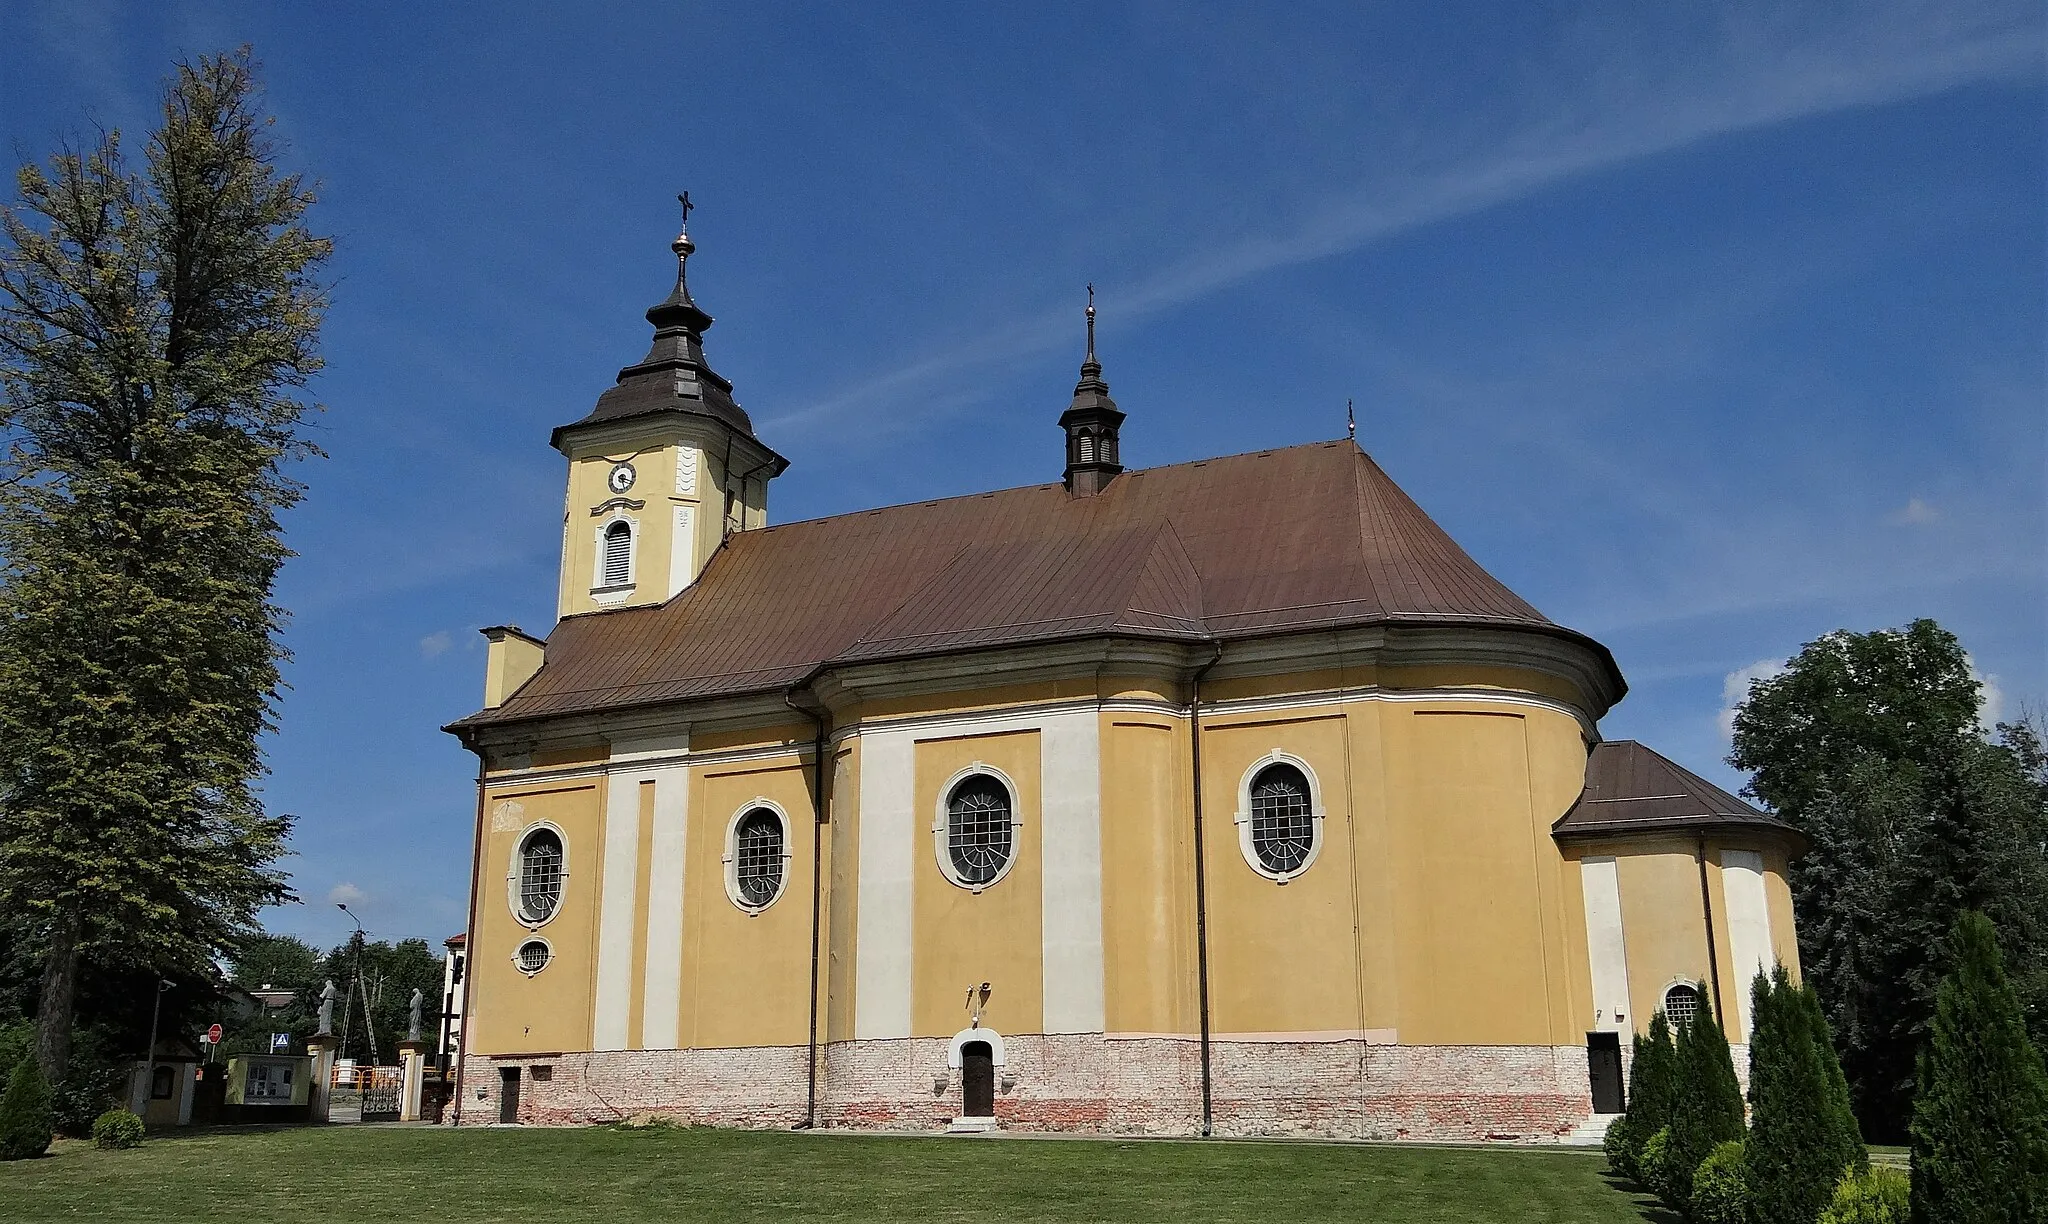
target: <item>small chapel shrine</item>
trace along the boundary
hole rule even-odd
[[[704,356],[711,317],[690,296],[684,232],[673,291],[648,311],[653,347],[550,441],[568,460],[556,625],[543,637],[491,627],[483,708],[449,726],[481,762],[456,1122],[586,1123],[652,1112],[687,1124],[1464,1139],[1566,1137],[1622,1107],[1622,1050],[1659,1008],[1680,1020],[1711,1001],[1743,1055],[1749,982],[1761,965],[1798,966],[1786,865],[1804,846],[1796,832],[1637,743],[1603,741],[1599,723],[1626,690],[1609,650],[1542,614],[1483,570],[1349,438],[1139,470],[1120,463],[1120,411],[1096,355],[1091,302],[1079,380],[1063,413],[1046,412],[1045,483],[771,526],[769,490],[788,468]]]

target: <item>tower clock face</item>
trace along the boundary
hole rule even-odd
[[[622,494],[628,491],[635,483],[636,473],[631,463],[622,462],[613,466],[608,477],[608,486],[613,493]]]

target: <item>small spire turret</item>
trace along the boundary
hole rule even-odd
[[[1091,282],[1087,287],[1085,354],[1073,400],[1059,421],[1066,434],[1066,467],[1064,479],[1070,493],[1086,497],[1102,491],[1123,469],[1119,457],[1119,430],[1125,417],[1112,400],[1096,354],[1094,289]]]

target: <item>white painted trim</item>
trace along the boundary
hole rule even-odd
[[[590,595],[599,602],[608,602],[600,596],[617,595],[620,599],[635,586],[640,538],[639,524],[636,517],[615,508],[594,526],[594,549]],[[606,534],[614,523],[624,523],[627,527],[627,578],[623,584],[610,584],[605,581],[605,556]]]
[[[696,576],[695,559],[694,505],[678,505],[673,508],[667,596],[672,598],[693,583]]]
[[[932,826],[934,857],[941,874],[952,884],[978,895],[1003,881],[1015,866],[1021,849],[1023,817],[1016,784],[1004,771],[980,761],[974,761],[954,774],[940,787],[936,801]],[[967,780],[982,775],[992,778],[1003,787],[1008,797],[1011,837],[1009,852],[993,878],[979,883],[968,883],[959,876],[948,851],[951,800],[956,789]]]
[[[736,810],[727,823],[722,861],[727,896],[734,906],[750,916],[757,916],[775,903],[787,891],[793,866],[792,823],[785,809],[779,804],[763,796],[756,796]],[[781,826],[782,838],[781,870],[775,893],[767,902],[756,904],[743,900],[737,876],[737,835],[739,826],[744,817],[758,810],[765,810],[775,817]]]
[[[1730,960],[1735,976],[1735,1008],[1740,1026],[1729,1034],[1731,1041],[1747,1041],[1750,1028],[1751,987],[1757,972],[1769,973],[1775,964],[1764,878],[1764,863],[1760,851],[1724,848],[1721,853],[1721,880],[1729,934]]]
[[[697,491],[697,452],[695,448],[686,444],[679,444],[676,448],[676,473],[674,485],[675,495],[695,496]]]
[[[1325,806],[1318,776],[1305,759],[1277,748],[1253,762],[1242,774],[1238,786],[1238,805],[1234,818],[1238,833],[1241,852],[1248,866],[1258,875],[1283,885],[1307,872],[1317,860],[1324,841]],[[1311,846],[1301,865],[1289,871],[1274,872],[1260,861],[1254,844],[1251,817],[1251,789],[1260,772],[1276,764],[1287,764],[1301,772],[1308,786],[1311,821]]]
[[[1003,1036],[993,1029],[982,1027],[970,1027],[955,1034],[949,1046],[947,1060],[948,1070],[957,1071],[962,1068],[962,1052],[966,1044],[977,1041],[985,1042],[990,1045],[993,1067],[999,1069],[1006,1067],[1006,1051]]]
[[[516,944],[510,958],[516,970],[529,978],[533,977],[553,963],[554,955],[550,941],[537,934],[530,933],[527,937],[521,939]],[[534,943],[540,943],[548,952],[547,960],[537,969],[528,970],[521,962],[520,952],[527,946]]]
[[[1590,1031],[1632,1033],[1625,938],[1616,859],[1612,855],[1588,856],[1580,860],[1581,883],[1586,923],[1593,1004],[1595,1009]]]
[[[592,1048],[596,1050],[623,1050],[629,1047],[633,948],[637,917],[635,913],[640,821],[639,776],[621,771],[609,777],[606,792],[604,844],[592,1021]]]
[[[1045,718],[1040,729],[1041,776],[1040,807],[1042,1028],[1045,1033],[1094,1033],[1105,1026],[1100,718],[1094,709],[1083,709]]]
[[[912,1036],[913,901],[916,824],[914,813],[914,740],[908,731],[864,736],[859,771],[855,1018],[855,1039],[894,1039]]]
[[[689,769],[669,768],[652,773],[656,784],[653,827],[650,844],[647,944],[643,998],[642,1049],[677,1048],[683,944],[688,821]]]
[[[507,873],[506,901],[515,921],[529,930],[537,930],[558,916],[567,900],[570,881],[570,843],[566,832],[552,821],[542,820],[525,826],[514,840]],[[519,902],[522,859],[527,844],[534,833],[543,830],[554,832],[562,851],[562,861],[559,892],[555,906],[546,916],[537,920],[530,917],[523,911]]]

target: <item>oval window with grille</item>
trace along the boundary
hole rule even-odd
[[[746,811],[736,820],[731,836],[729,885],[735,904],[750,911],[765,908],[779,896],[784,886],[788,859],[787,832],[782,815],[771,807],[758,806]]]
[[[515,955],[515,965],[523,973],[530,975],[537,973],[549,963],[552,956],[550,947],[544,940],[530,939],[520,945]]]
[[[564,875],[564,850],[560,835],[548,827],[531,831],[522,842],[517,857],[517,912],[522,921],[533,924],[545,923],[554,915],[561,901]]]
[[[1685,984],[1671,986],[1664,995],[1663,1008],[1667,1021],[1675,1028],[1690,1024],[1698,1015],[1701,1005],[1701,995],[1695,987]]]
[[[1315,857],[1319,828],[1311,783],[1301,767],[1283,759],[1257,767],[1244,792],[1245,809],[1239,818],[1245,825],[1243,843],[1249,863],[1262,874],[1283,881],[1304,870]]]
[[[955,882],[971,888],[979,888],[995,881],[1008,868],[1014,849],[1013,805],[1010,790],[1001,780],[987,773],[974,773],[956,783],[946,798],[945,859]]]

